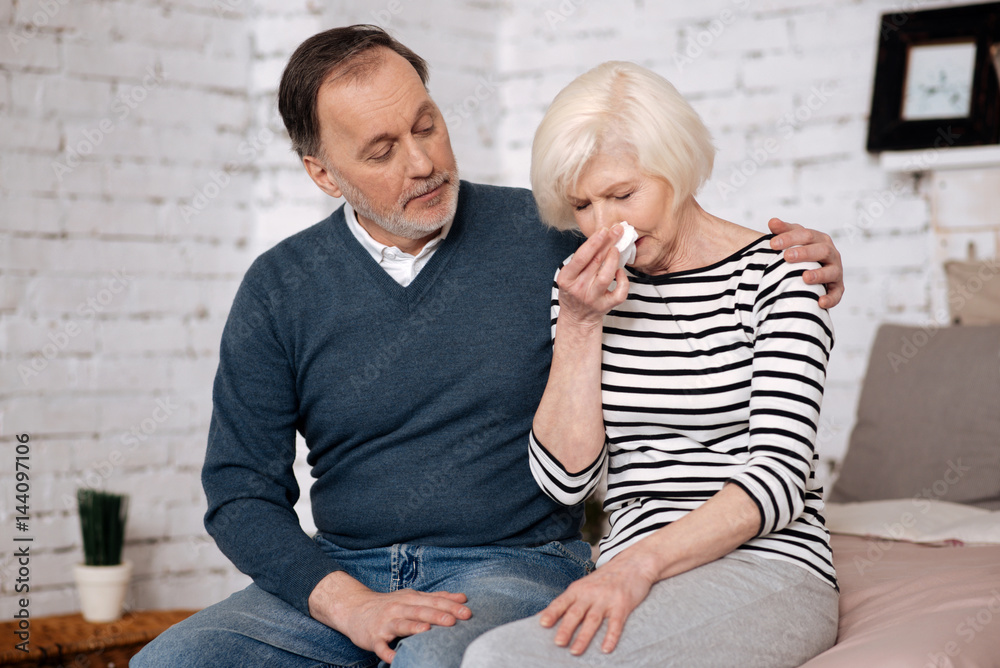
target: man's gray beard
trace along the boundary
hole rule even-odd
[[[412,240],[419,239],[440,229],[455,216],[457,208],[459,181],[457,168],[451,172],[437,172],[423,182],[417,190],[404,193],[396,204],[397,208],[388,218],[376,212],[369,199],[359,190],[333,170],[327,167],[335,177],[344,197],[351,205],[357,214],[371,221],[387,232],[398,237]],[[436,220],[423,222],[408,219],[405,212],[405,204],[414,197],[432,191],[447,180],[446,190],[438,197],[450,197],[449,208]]]

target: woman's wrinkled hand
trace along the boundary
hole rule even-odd
[[[606,618],[608,627],[601,645],[601,652],[610,653],[616,647],[628,616],[646,597],[655,581],[653,577],[643,573],[644,569],[637,567],[622,554],[587,576],[573,583],[540,614],[540,623],[546,628],[551,627],[561,619],[555,638],[555,643],[560,646],[568,646],[572,655],[582,655]]]
[[[601,229],[582,244],[573,257],[560,271],[556,280],[559,290],[560,319],[567,318],[578,324],[601,326],[604,317],[610,310],[626,300],[629,283],[624,270],[618,268],[619,252],[614,245],[622,233],[620,226],[609,229]],[[617,282],[614,291],[607,290],[613,279]]]

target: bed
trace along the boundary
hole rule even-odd
[[[841,591],[839,632],[836,645],[806,664],[806,668],[986,668],[1000,665],[1000,545],[968,546],[936,546],[868,537],[832,535],[832,543]]]
[[[841,591],[839,632],[836,645],[804,665],[810,668],[903,668],[1000,667],[1000,325],[928,327],[881,326],[871,352],[847,455],[829,498],[826,514]]]

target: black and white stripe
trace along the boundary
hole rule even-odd
[[[831,317],[816,303],[824,288],[803,283],[802,273],[819,265],[804,263],[790,265],[768,246],[769,234],[720,262],[704,268],[656,276],[629,271],[629,298],[604,318],[602,392],[607,445],[596,461],[581,473],[569,474],[531,434],[530,463],[535,480],[552,499],[571,506],[591,494],[605,468],[609,474],[605,509],[611,513],[611,532],[602,542],[599,566],[636,541],[700,506],[729,482],[740,485],[758,505],[762,519],[758,535],[739,548],[801,565],[836,587],[828,534],[822,516],[822,490],[815,478],[815,443],[826,368],[833,342]],[[558,290],[554,285],[552,308],[553,336],[558,312]]]

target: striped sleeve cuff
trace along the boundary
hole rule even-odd
[[[569,473],[565,468],[537,439],[532,429],[529,438],[529,462],[531,472],[536,482],[545,494],[558,503],[567,506],[574,506],[585,500],[593,491],[599,482],[607,461],[607,448],[606,443],[595,461],[583,470],[574,474]]]
[[[778,474],[763,466],[758,465],[750,468],[730,479],[730,482],[739,486],[747,493],[756,505],[761,517],[761,523],[756,536],[764,536],[785,527],[801,513],[804,503],[797,488],[790,489],[788,481]]]

